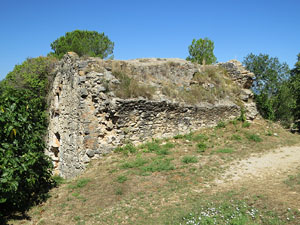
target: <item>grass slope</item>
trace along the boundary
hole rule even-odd
[[[179,135],[169,139],[154,140],[139,146],[128,145],[118,149],[113,153],[104,156],[101,160],[93,161],[85,173],[73,180],[64,181],[60,180],[62,184],[50,192],[51,197],[44,203],[32,208],[28,213],[31,220],[20,219],[10,220],[10,224],[136,224],[296,224],[300,217],[296,210],[292,209],[287,210],[286,205],[280,204],[274,206],[274,200],[260,194],[251,193],[246,195],[244,189],[225,190],[216,194],[211,182],[225,170],[229,162],[247,157],[252,153],[260,153],[282,146],[292,145],[300,143],[300,136],[289,133],[276,124],[257,119],[253,124],[246,126],[241,122],[235,120],[227,124],[222,124],[214,128],[202,129],[197,132],[184,135]],[[295,189],[299,190],[299,175],[294,175],[287,179],[286,183]]]

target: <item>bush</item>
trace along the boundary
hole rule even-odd
[[[44,143],[44,136],[47,125],[46,116],[44,112],[45,106],[44,102],[29,90],[21,90],[7,89],[0,97],[0,163],[0,218],[13,212],[18,211],[24,212],[34,203],[45,198],[45,194],[52,184],[51,175],[52,164],[50,160],[44,153],[45,144]]]
[[[71,51],[75,52],[80,56],[87,56],[105,58],[112,56],[114,45],[107,36],[103,33],[99,33],[95,31],[74,30],[76,31],[68,32],[59,38],[52,43],[51,42],[51,47],[54,52],[49,54],[59,58],[62,58],[64,54]]]
[[[39,57],[37,58],[29,58],[20,65],[16,65],[13,71],[7,74],[6,78],[1,82],[1,84],[3,91],[6,89],[29,90],[38,97],[45,97],[48,93],[52,85],[54,77],[52,74],[52,70],[53,70],[56,62],[56,58],[46,57]]]
[[[0,84],[0,165],[0,219],[5,215],[9,215],[15,212],[24,212],[33,204],[46,198],[48,189],[55,184],[55,180],[51,177],[52,165],[51,161],[44,153],[45,146],[44,137],[47,126],[46,107],[47,109],[46,97],[52,84],[53,77],[51,73],[55,65],[56,59],[49,57],[40,57],[25,60],[21,65],[16,65],[13,71],[9,73],[6,77]]]

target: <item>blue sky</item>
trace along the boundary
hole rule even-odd
[[[215,42],[215,54],[219,62],[235,59],[242,61],[245,56],[252,52],[256,54],[263,53],[278,57],[281,62],[287,62],[291,68],[295,65],[297,53],[300,53],[300,0],[294,0],[226,0],[194,1],[190,0],[180,1],[176,0],[168,1],[161,0],[139,1],[128,0],[124,1],[77,0],[0,0],[0,79],[4,78],[9,71],[13,70],[14,65],[22,63],[28,57],[44,56],[51,51],[50,43],[67,32],[77,29],[92,30],[105,33],[115,44],[114,55],[116,59],[127,59],[151,57],[186,58],[188,54],[188,47],[191,43],[193,38],[197,39],[207,37]]]

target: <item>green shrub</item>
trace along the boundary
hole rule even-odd
[[[182,162],[187,164],[192,163],[197,163],[198,161],[198,159],[194,156],[184,156],[182,160]]]
[[[14,90],[8,88],[0,97],[0,163],[0,214],[0,218],[5,214],[9,214],[15,211],[25,211],[33,204],[37,201],[42,200],[46,197],[46,193],[53,183],[51,176],[52,164],[50,160],[44,153],[45,146],[44,137],[47,125],[47,121],[45,111],[45,102],[31,91],[27,90]]]
[[[207,145],[204,143],[198,143],[197,146],[197,152],[202,153],[200,152],[205,152],[206,148],[207,150]]]
[[[48,57],[40,57],[36,58],[30,58],[25,61],[20,65],[16,65],[13,71],[7,74],[6,78],[1,82],[2,89],[7,89],[26,90],[31,91],[31,93],[36,95],[36,98],[41,97],[45,97],[48,93],[52,85],[53,80],[55,76],[52,74],[56,61],[54,58]]]

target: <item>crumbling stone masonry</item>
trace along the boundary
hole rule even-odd
[[[48,129],[46,154],[52,157],[55,168],[55,172],[66,178],[74,177],[83,171],[90,160],[110,152],[115,148],[129,141],[136,144],[147,141],[153,137],[158,138],[171,137],[177,134],[183,134],[204,127],[215,126],[220,120],[225,121],[240,115],[240,107],[231,101],[224,99],[212,104],[205,103],[196,105],[187,105],[168,98],[157,91],[151,101],[143,98],[125,99],[117,98],[113,91],[108,90],[109,84],[119,83],[118,79],[113,75],[113,71],[120,71],[143,80],[157,87],[166,81],[170,81],[177,85],[188,85],[196,72],[200,70],[200,66],[181,59],[141,59],[124,61],[110,60],[103,60],[96,58],[81,59],[74,53],[67,53],[57,66],[56,74],[50,99],[50,108],[49,113],[50,121]],[[252,83],[252,74],[244,69],[238,61],[228,61],[230,62],[218,64],[226,69],[232,78],[241,88],[240,97],[247,111],[248,118],[253,119],[257,114],[256,107],[252,100],[252,93],[249,89]]]

